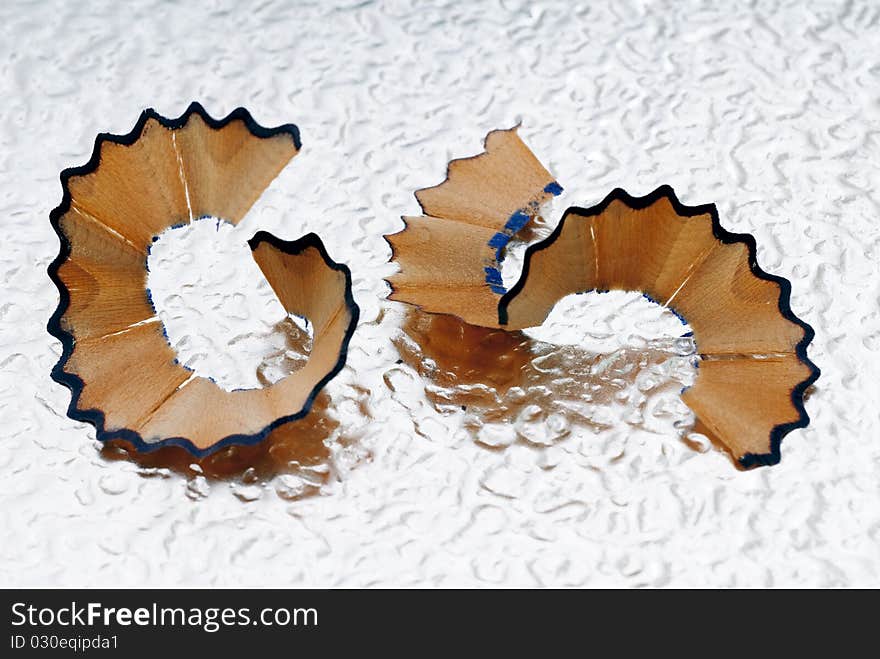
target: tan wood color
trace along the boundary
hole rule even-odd
[[[295,415],[310,405],[318,387],[340,368],[354,309],[346,274],[329,259],[321,246],[304,246],[291,253],[266,240],[254,246],[253,256],[287,311],[307,318],[314,326],[313,347],[305,367],[267,388],[228,392],[179,364],[146,292],[146,258],[153,239],[164,230],[209,215],[236,223],[298,150],[289,133],[255,136],[242,119],[235,119],[218,128],[210,126],[198,113],[191,113],[180,127],[168,128],[152,117],[145,121],[141,135],[129,145],[106,141],[101,144],[99,163],[94,171],[69,178],[70,205],[57,224],[70,246],[69,256],[58,268],[58,277],[69,293],[69,305],[60,321],[61,328],[73,336],[73,350],[62,370],[83,380],[76,408],[103,412],[105,432],[134,431],[149,445],[169,439],[185,439],[200,451],[232,436],[254,435],[281,418]]]
[[[514,330],[541,325],[558,300],[569,294],[616,289],[641,292],[685,318],[692,328],[701,359],[696,382],[682,397],[703,423],[737,459],[779,454],[774,442],[774,429],[806,424],[801,401],[803,384],[816,378],[818,371],[798,351],[806,336],[805,326],[781,312],[781,284],[753,271],[748,243],[717,228],[711,210],[687,209],[678,204],[670,188],[637,200],[622,191],[595,209],[570,208],[551,237],[529,248],[521,280],[501,299],[489,291],[482,274],[487,239],[502,228],[513,210],[547,199],[534,193],[553,179],[512,131],[495,131],[486,138],[486,154],[451,163],[445,183],[416,193],[427,217],[405,218],[407,229],[388,238],[401,271],[389,279],[393,289],[390,299],[407,302],[431,313],[454,315],[476,326]]]
[[[451,313],[472,324],[497,327],[497,303],[500,296],[487,285],[485,267],[495,265],[495,249],[488,244],[515,212],[520,211],[531,217],[537,216],[539,206],[553,195],[544,189],[554,179],[517,135],[517,128],[490,132],[485,140],[485,151],[473,157],[450,161],[446,181],[436,186],[420,190],[415,193],[425,215],[418,217],[403,217],[405,228],[401,232],[386,236],[401,270],[387,279],[392,288],[390,299],[407,302],[430,312]]]
[[[540,325],[559,298],[569,294],[597,290],[625,290],[643,292],[664,306],[672,308],[690,324],[701,360],[695,385],[684,392],[682,398],[717,439],[739,460],[748,455],[771,455],[773,429],[801,420],[792,392],[813,373],[796,352],[806,333],[803,327],[784,316],[780,309],[781,284],[758,276],[750,267],[748,246],[742,242],[724,242],[714,235],[712,217],[707,213],[684,217],[675,210],[670,197],[662,196],[645,208],[634,208],[616,198],[599,214],[571,209],[544,248],[540,244],[527,256],[528,270],[519,289],[512,289],[507,311],[510,330]]]
[[[792,390],[799,383],[810,377],[811,369],[794,354],[760,359],[745,357],[719,359],[705,358],[701,360],[695,384],[682,393],[682,399],[717,439],[727,446],[733,456],[739,458],[749,454],[766,454],[770,452],[769,439],[774,427],[799,421],[799,412],[792,403]]]
[[[440,185],[416,191],[415,196],[426,215],[497,230],[504,224],[513,212],[527,207],[534,202],[541,203],[551,196],[543,191],[545,186],[555,180],[518,136],[518,127],[505,130],[496,130],[489,133],[484,140],[484,152],[475,156],[451,161],[448,165],[446,178]]]
[[[154,237],[169,227],[190,221],[185,188],[181,178],[177,152],[173,142],[174,132],[164,127],[154,118],[147,120],[137,141],[130,145],[105,142],[101,145],[99,166],[92,173],[71,178],[68,183],[72,207],[97,220],[129,242],[132,246],[146,253]]]
[[[207,125],[201,116],[195,114],[190,117],[185,126],[173,133],[175,146],[180,160],[183,178],[187,189],[192,220],[212,214],[235,224],[239,222],[265,189],[297,152],[296,146],[287,134],[279,134],[269,137],[256,138],[242,121],[233,121],[219,131]]]
[[[175,436],[187,437],[197,448],[205,448],[230,435],[257,433],[277,419],[290,415],[304,408],[315,387],[336,367],[346,332],[352,320],[351,309],[345,302],[346,284],[345,274],[329,266],[316,248],[310,247],[298,254],[288,254],[264,241],[253,251],[254,257],[282,304],[289,313],[304,316],[312,323],[314,334],[312,349],[304,367],[272,385],[259,389],[225,391],[206,378],[194,377],[175,391],[147,418],[141,420],[140,433],[148,443]]]

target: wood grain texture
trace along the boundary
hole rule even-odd
[[[386,279],[392,288],[390,299],[409,303],[430,312],[452,314],[474,325],[497,327],[497,302],[504,289],[501,281],[500,266],[507,242],[538,214],[540,206],[560,191],[553,178],[519,137],[516,128],[489,132],[484,142],[484,152],[475,156],[451,161],[448,166],[446,179],[440,185],[419,190],[415,194],[424,214],[419,217],[403,217],[405,228],[401,232],[385,236],[392,249],[392,257],[400,266],[400,271]]]
[[[691,324],[699,352],[706,355],[792,353],[805,336],[805,330],[782,314],[779,305],[781,291],[779,283],[757,277],[750,269],[748,247],[742,243],[718,244],[692,272],[671,304]]]
[[[701,263],[717,242],[713,234],[711,217],[707,214],[683,216],[676,212],[668,197],[662,196],[646,208],[632,208],[621,200],[615,200],[599,215],[588,218],[595,237],[594,251],[597,263],[597,276],[595,287],[600,290],[632,290],[642,292],[662,304],[668,304],[693,269]]]
[[[570,208],[552,236],[529,249],[526,268],[517,286],[506,295],[507,329],[518,329],[541,324],[557,300],[566,295],[594,290],[623,290],[640,292],[683,316],[692,327],[699,351],[704,355],[792,353],[805,335],[805,329],[785,316],[780,308],[781,284],[761,276],[751,267],[749,246],[743,242],[729,242],[715,235],[712,216],[707,212],[685,216],[676,211],[669,196],[660,194],[648,204],[627,204],[624,199],[612,198],[599,210]]]
[[[215,216],[237,224],[276,176],[299,151],[291,134],[280,133],[270,137],[257,138],[252,134],[243,120],[234,120],[219,128],[210,127],[200,114],[192,114],[182,128],[175,131],[174,140],[188,194],[193,219],[206,216]]]
[[[779,440],[777,428],[798,424],[802,419],[799,409],[793,404],[792,397],[796,387],[811,376],[811,369],[794,354],[779,357],[760,359],[749,358],[705,359],[700,362],[695,384],[682,393],[682,399],[694,412],[711,433],[725,445],[736,459],[741,461],[749,455],[775,456],[778,461]]]
[[[139,249],[146,251],[154,237],[167,228],[190,221],[185,189],[180,176],[177,154],[173,144],[172,131],[164,126],[156,119],[150,118],[144,123],[142,132],[131,145],[104,140],[100,145],[100,161],[95,170],[83,175],[71,177],[68,183],[72,206],[81,209],[124,237]]]
[[[495,231],[489,228],[467,224],[460,221],[423,216],[404,218],[407,228],[402,232],[386,236],[401,271],[386,279],[393,289],[388,299],[406,302],[433,313],[451,313],[475,325],[492,326],[497,323],[497,296],[485,282],[485,264],[490,250],[487,245]]]
[[[430,216],[449,219],[497,230],[504,226],[511,214],[520,209],[544,202],[553,195],[543,191],[554,179],[519,137],[516,128],[505,130],[496,130],[489,133],[484,142],[484,152],[473,157],[453,160],[448,165],[446,181],[436,186],[418,190],[415,195],[425,214]]]
[[[203,450],[237,438],[253,437],[281,424],[304,416],[322,385],[341,368],[357,316],[350,289],[350,276],[345,269],[330,261],[316,234],[309,234],[298,241],[287,243],[261,231],[251,242],[254,257],[285,309],[290,313],[306,317],[312,323],[314,334],[312,348],[305,366],[268,387],[228,392],[206,378],[195,377],[170,396],[149,418],[139,431],[147,443],[155,443],[171,437],[184,437],[197,448]]]
[[[645,197],[635,198],[618,189],[593,208],[570,208],[550,237],[527,248],[522,277],[499,302],[499,320],[510,330],[540,325],[558,300],[567,295],[592,291],[617,290],[637,291],[674,310],[690,324],[701,360],[697,383],[682,396],[704,424],[742,465],[771,464],[779,461],[779,443],[784,434],[809,422],[803,407],[803,391],[818,377],[819,371],[806,357],[806,346],[812,338],[812,329],[793,315],[789,306],[789,282],[763,272],[755,260],[755,245],[752,236],[731,234],[720,227],[715,206],[683,207],[669,187],[662,187]]]
[[[312,326],[313,340],[309,358],[304,367],[266,390],[276,403],[302,400],[302,407],[314,396],[326,380],[334,376],[344,365],[348,344],[360,313],[352,297],[350,273],[346,267],[330,260],[319,238],[313,233],[293,242],[280,241],[262,232],[251,241],[254,257],[282,304],[289,313],[307,318]]]
[[[81,339],[100,336],[119,331],[155,316],[155,311],[147,295],[146,255],[96,220],[71,207],[58,224],[71,245],[71,256],[58,268],[58,276],[70,293],[69,305],[61,319],[63,329]]]
[[[589,291],[597,288],[598,276],[595,239],[592,234],[593,226],[588,220],[560,223],[555,233],[557,237],[552,248],[535,248],[530,252],[528,264],[530,277],[521,278],[518,292],[511,297],[509,303],[505,308],[505,319],[501,326],[511,330],[537,326],[543,323],[557,301],[569,294]],[[500,319],[496,310],[496,323]]]
[[[242,107],[220,121],[213,119],[195,102],[181,118],[167,119],[147,109],[132,132],[123,136],[99,135],[91,162],[61,174],[66,196],[50,218],[61,240],[61,252],[48,271],[62,294],[59,306],[49,323],[49,331],[63,342],[64,352],[52,375],[73,391],[69,416],[95,424],[100,441],[122,439],[140,450],[177,445],[200,457],[229,444],[252,444],[260,441],[279,425],[306,415],[318,391],[342,368],[359,311],[351,296],[351,278],[348,269],[332,261],[315,233],[290,243],[261,232],[250,241],[255,258],[287,311],[310,319],[315,331],[311,355],[303,368],[267,388],[228,392],[179,364],[148,296],[146,262],[150,246],[161,231],[209,215],[237,223],[283,167],[299,151],[299,130],[291,124],[272,129],[260,127]]]
[[[77,375],[85,383],[77,402],[80,408],[100,410],[104,416],[104,429],[109,432],[126,429],[138,430],[142,423],[174,393],[180,385],[190,377],[191,373],[176,361],[176,354],[166,341],[161,323],[157,321],[137,326],[119,333],[97,338],[77,340],[72,355],[65,367],[66,371]]]

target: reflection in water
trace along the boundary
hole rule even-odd
[[[578,345],[555,345],[530,338],[527,334],[471,326],[452,316],[431,315],[411,308],[395,343],[403,361],[417,371],[427,382],[424,390],[432,406],[443,414],[465,409],[465,426],[480,445],[497,449],[517,442],[540,447],[551,446],[575,432],[597,433],[623,426],[668,435],[670,427],[678,428],[679,434],[694,446],[691,422],[681,421],[691,418],[679,397],[681,389],[693,383],[697,359],[691,338],[658,339],[635,346],[622,346],[602,355]]]
[[[289,315],[274,325],[267,339],[267,345],[274,346],[273,350],[262,355],[262,359],[256,370],[257,379],[262,387],[266,387],[279,381],[303,367],[308,360],[312,347],[313,338],[311,324],[305,319],[293,317]]]
[[[310,348],[310,339],[298,336],[303,332],[297,325],[298,319],[290,318],[266,280],[245,242],[254,234],[246,223],[234,225],[217,218],[203,218],[188,224],[165,230],[151,246],[148,258],[148,284],[154,306],[180,362],[192,369],[199,375],[211,378],[226,391],[264,386],[283,377],[285,369],[283,354],[289,343],[293,349],[293,362],[304,361]],[[262,363],[262,369],[255,370],[255,365]]]
[[[694,381],[696,359],[692,340],[677,337],[612,347],[591,344],[561,345],[533,338],[524,333],[473,327],[451,316],[428,314],[409,307],[394,342],[402,360],[423,378],[412,384],[427,397],[426,410],[418,409],[417,397],[401,389],[399,393],[414,422],[416,433],[436,439],[451,427],[436,423],[436,416],[460,415],[464,431],[483,447],[497,451],[513,444],[548,449],[570,437],[596,437],[595,450],[601,452],[604,439],[639,429],[665,438],[676,431],[689,446],[703,452],[711,441],[692,431],[691,417],[679,397],[680,390]],[[229,483],[238,497],[246,502],[260,497],[268,482],[282,498],[294,500],[313,495],[369,456],[360,438],[372,416],[368,408],[371,390],[355,382],[346,386],[340,399],[332,401],[326,391],[319,394],[311,412],[303,419],[282,426],[257,446],[231,447],[199,460],[182,449],[170,447],[139,455],[122,441],[104,446],[102,453],[109,460],[127,459],[139,464],[145,477],[166,469],[188,477],[187,494],[195,500],[207,495],[214,483]],[[272,346],[256,369],[261,382],[278,380],[304,365],[311,338],[306,328],[289,318],[276,324],[268,341]],[[386,374],[386,383],[392,392],[410,385],[393,367]],[[546,332],[541,335],[556,342],[558,337]],[[643,326],[636,333],[651,334]]]
[[[274,430],[264,441],[252,446],[231,446],[203,458],[196,458],[182,448],[170,446],[148,453],[138,453],[125,441],[110,442],[102,447],[102,456],[110,460],[128,459],[142,467],[142,474],[149,476],[164,468],[190,478],[188,493],[193,499],[207,495],[212,481],[227,481],[233,484],[235,494],[245,501],[259,497],[262,483],[273,480],[277,494],[283,498],[293,500],[316,494],[337,475],[337,460],[331,444],[337,452],[344,451],[347,458],[357,451],[351,445],[357,441],[340,433],[340,421],[329,414],[330,396],[322,390],[317,397],[310,412],[302,419],[285,424]],[[256,369],[257,380],[264,386],[268,386],[303,367],[307,360],[312,342],[310,328],[299,319],[288,317],[273,326],[270,334],[248,337],[249,342],[259,339],[263,357]]]
[[[146,475],[155,469],[168,469],[194,479],[192,495],[207,494],[199,491],[203,483],[206,488],[209,481],[227,480],[247,485],[266,481],[277,476],[284,476],[275,489],[281,497],[294,499],[317,493],[329,480],[333,474],[333,459],[327,441],[339,427],[339,422],[327,415],[329,396],[323,393],[318,396],[310,413],[302,419],[280,426],[263,441],[253,446],[230,446],[203,458],[195,458],[184,449],[171,446],[162,448],[150,453],[137,453],[127,442],[116,441],[103,445],[102,455],[109,460],[128,459],[145,468]],[[247,497],[247,490],[241,492]]]
[[[528,337],[519,332],[510,332],[472,326],[453,316],[425,313],[409,307],[402,328],[411,341],[407,343],[402,336],[395,341],[402,358],[440,387],[460,387],[477,386],[479,390],[475,391],[476,401],[487,391],[505,391],[521,382],[523,369],[533,357]]]

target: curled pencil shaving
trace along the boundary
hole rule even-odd
[[[713,436],[728,448],[742,466],[777,463],[780,458],[780,441],[789,432],[810,422],[803,405],[803,391],[818,378],[819,370],[807,357],[806,349],[815,332],[791,312],[789,281],[765,272],[757,265],[753,236],[728,232],[720,226],[715,205],[688,207],[680,203],[671,188],[665,185],[644,197],[633,197],[619,188],[593,208],[569,208],[550,237],[528,247],[520,280],[498,302],[499,323],[510,329],[540,325],[558,300],[568,294],[592,291],[620,290],[637,291],[674,312],[690,325],[700,358],[696,383],[682,393],[682,398]]]
[[[271,129],[260,127],[242,107],[221,120],[212,119],[196,102],[178,119],[167,119],[150,110],[144,112],[132,132],[123,136],[99,134],[90,163],[62,172],[63,201],[49,216],[61,242],[61,251],[48,270],[60,293],[60,303],[49,324],[49,331],[62,341],[63,352],[52,376],[73,391],[68,416],[95,425],[99,441],[122,439],[144,451],[177,444],[200,456],[230,444],[255,444],[280,424],[306,415],[318,391],[342,368],[359,310],[352,300],[349,269],[332,261],[314,233],[289,243],[261,231],[250,242],[254,257],[287,311],[309,318],[315,329],[313,349],[304,368],[265,389],[224,391],[210,379],[199,377],[178,362],[147,291],[147,258],[151,244],[163,230],[212,216],[237,224],[273,179],[300,150],[299,130],[290,124]]]
[[[423,212],[421,217],[403,217],[405,228],[397,233],[385,237],[401,270],[387,279],[392,289],[390,299],[407,302],[430,312],[451,313],[474,325],[497,326],[497,302],[506,290],[502,284],[500,266],[507,243],[537,215],[540,206],[563,190],[519,137],[516,128],[492,131],[485,139],[485,151],[475,156],[451,161],[448,166],[446,180],[434,187],[418,190],[415,194]]]
[[[720,225],[714,204],[690,208],[680,203],[671,188],[666,185],[639,199],[618,188],[594,208],[569,208],[550,237],[528,247],[520,280],[507,292],[502,285],[498,267],[509,239],[537,213],[538,206],[562,190],[512,130],[489,133],[484,154],[450,163],[446,182],[415,193],[426,215],[405,219],[405,230],[387,237],[401,271],[390,277],[391,299],[410,303],[428,312],[453,315],[473,325],[514,330],[541,325],[557,301],[568,294],[617,289],[640,292],[689,322],[701,357],[696,383],[681,395],[703,424],[745,467],[779,462],[781,438],[793,429],[809,423],[803,404],[804,392],[820,373],[805,353],[814,331],[791,312],[789,281],[766,273],[757,265],[753,236],[727,232]]]

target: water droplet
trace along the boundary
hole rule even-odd
[[[674,342],[674,352],[680,356],[686,356],[693,355],[696,351],[696,344],[693,337],[679,337]]]
[[[509,446],[516,440],[516,434],[510,427],[505,424],[486,424],[481,427],[478,433],[476,441],[485,446],[492,448],[499,448]]]
[[[495,494],[506,498],[515,499],[519,497],[526,489],[526,478],[524,474],[518,473],[507,467],[499,467],[489,470],[480,480],[480,485],[487,490]]]
[[[315,494],[319,491],[319,487],[297,476],[286,474],[281,476],[277,480],[275,490],[277,495],[281,498],[287,500],[297,500]]]
[[[560,463],[563,453],[559,448],[551,447],[541,452],[541,453],[537,461],[538,466],[542,469],[547,470],[553,469]]]
[[[136,472],[139,475],[146,478],[151,478],[155,477],[168,478],[171,474],[170,470],[166,468],[156,467],[139,467]]]
[[[657,386],[657,382],[653,378],[648,376],[638,378],[637,382],[637,386],[638,390],[644,393],[648,392],[656,386]]]
[[[263,490],[259,485],[252,485],[232,484],[232,490],[233,494],[242,501],[247,502],[252,502],[261,498]]]
[[[75,490],[75,496],[79,503],[85,506],[89,506],[93,503],[95,499],[90,487],[84,486]]]
[[[189,498],[195,500],[201,499],[207,497],[210,492],[210,484],[204,476],[199,475],[189,480],[187,484],[187,489],[186,493]]]
[[[128,488],[128,482],[124,475],[120,474],[110,474],[102,477],[99,482],[99,486],[104,493],[112,495],[116,495],[124,493]]]

